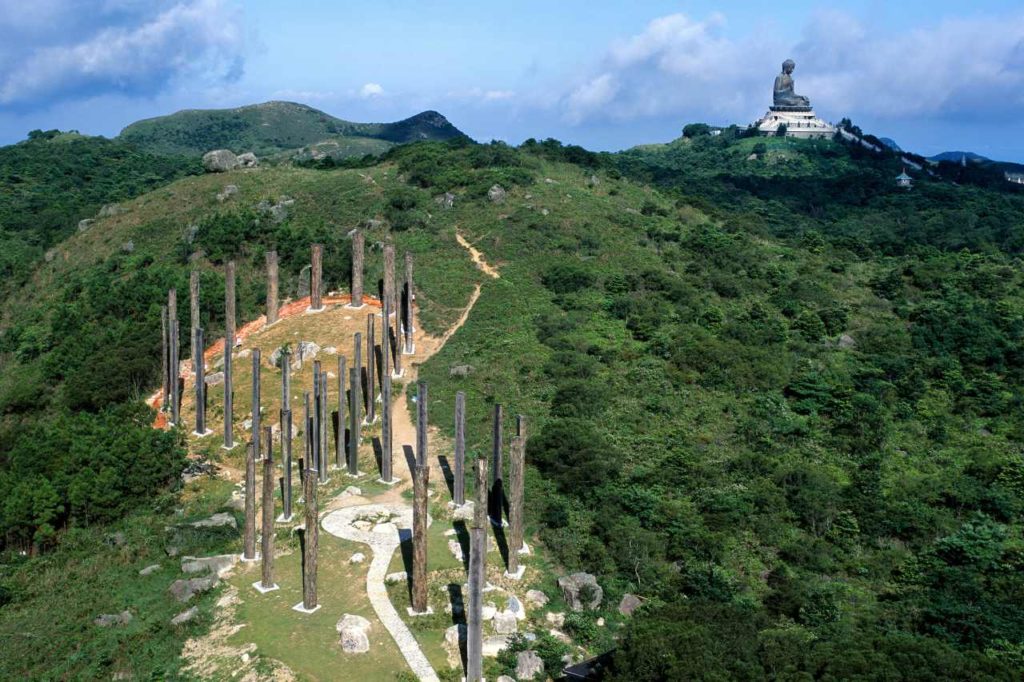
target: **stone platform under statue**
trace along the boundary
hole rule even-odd
[[[796,94],[794,90],[794,81],[792,74],[795,68],[795,61],[787,59],[782,66],[782,73],[776,77],[773,90],[773,104],[765,115],[752,125],[765,135],[776,135],[781,127],[785,126],[785,136],[804,138],[830,138],[836,131],[835,127],[816,116],[810,104],[809,98]]]

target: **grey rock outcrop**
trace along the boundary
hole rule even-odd
[[[346,614],[337,622],[336,629],[340,636],[340,642],[342,649],[345,653],[366,653],[369,649],[368,632],[372,626],[367,619],[356,615]]]
[[[518,631],[518,622],[515,614],[507,611],[502,611],[494,615],[493,623],[494,631],[498,634],[512,634]]]
[[[583,572],[579,572],[558,579],[557,583],[562,592],[564,599],[573,611],[582,611],[586,609],[595,609],[599,607],[603,598],[603,590],[598,584],[594,575]]]
[[[533,589],[527,591],[525,596],[526,602],[534,606],[541,607],[545,606],[549,600],[546,594],[542,591]]]
[[[118,614],[103,614],[94,619],[93,623],[100,627],[109,627],[117,625],[125,625],[132,621],[133,616],[127,609]]]
[[[182,625],[191,621],[198,615],[198,607],[194,606],[178,614],[171,619],[170,624],[177,626]]]
[[[510,644],[510,638],[505,635],[497,635],[484,638],[482,646],[482,655],[485,657],[495,657]]]
[[[449,373],[451,377],[467,378],[475,369],[472,365],[465,364],[463,365],[456,365],[451,367]]]
[[[204,379],[206,385],[218,385],[223,384],[224,380],[224,372],[216,372],[206,375]]]
[[[642,603],[638,597],[632,594],[626,593],[623,596],[618,607],[618,612],[623,615],[632,616],[634,612]]]
[[[217,201],[222,203],[228,200],[232,196],[238,193],[238,187],[233,184],[228,184],[216,196]]]
[[[244,168],[253,168],[258,167],[259,164],[257,156],[251,152],[248,152],[238,155],[237,160],[239,165]]]
[[[237,554],[227,554],[208,557],[194,557],[186,556],[181,559],[181,570],[185,573],[196,573],[209,572],[222,577],[234,567],[239,558]]]
[[[144,577],[152,574],[157,571],[161,568],[160,564],[154,564],[148,566],[144,568],[139,571],[139,575]]]
[[[226,512],[214,513],[210,518],[194,522],[188,525],[197,528],[220,527],[228,527],[237,529],[237,522],[235,518],[232,514]]]
[[[496,183],[488,191],[488,199],[493,203],[503,203],[507,197],[507,193],[505,189]]]
[[[88,230],[95,222],[95,219],[84,219],[79,221],[77,228],[79,232],[83,232]]]
[[[535,651],[530,650],[517,653],[516,676],[517,680],[525,680],[544,679],[544,665],[543,661]]]
[[[180,602],[185,602],[191,599],[195,595],[209,590],[216,586],[219,582],[219,577],[212,575],[204,578],[181,579],[174,581],[168,589],[171,594]]]
[[[210,151],[203,155],[202,162],[204,169],[208,172],[226,172],[234,169],[239,166],[239,159],[231,150],[222,149]]]

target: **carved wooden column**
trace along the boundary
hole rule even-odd
[[[499,404],[495,404],[494,409],[492,440],[491,485],[490,516],[493,523],[501,527],[502,523],[504,494],[503,481],[503,407]]]
[[[315,468],[307,468],[304,478],[305,518],[303,533],[303,556],[302,560],[303,576],[303,600],[295,609],[308,613],[319,609],[317,590],[318,529],[317,472]]]
[[[427,466],[428,448],[427,436],[428,416],[428,386],[426,381],[420,380],[417,385],[417,413],[416,436],[416,460],[418,465]]]
[[[361,410],[360,415],[366,415],[367,409],[364,396],[362,370],[363,372],[362,355],[362,334],[358,332],[354,336],[354,368],[356,372],[355,381],[350,388],[354,391]]]
[[[246,463],[244,487],[244,519],[243,542],[243,561],[255,561],[256,557],[255,542],[255,480],[256,472],[255,441],[259,439],[259,435],[255,434],[256,438],[248,443],[246,455]]]
[[[278,520],[282,522],[288,522],[292,520],[292,439],[293,432],[291,411],[282,410],[280,415],[281,423],[281,447],[283,462],[283,474],[281,481],[282,502],[283,506],[282,513]]]
[[[389,305],[389,301],[394,297],[395,291],[395,247],[391,244],[385,244],[383,248],[383,298],[385,305]],[[386,321],[386,325],[391,324]]]
[[[321,433],[322,402],[320,372],[321,374],[321,363],[318,359],[313,362],[313,375],[312,379],[313,389],[313,397],[311,418],[313,426],[311,436],[312,451],[311,456],[311,467],[321,474],[323,452],[321,448],[322,444]]]
[[[376,419],[376,406],[375,406],[377,394],[376,385],[376,380],[375,331],[376,327],[375,320],[375,315],[371,313],[367,318],[367,382],[366,387],[367,421],[372,424]]]
[[[322,296],[322,268],[323,244],[313,244],[311,248],[311,300],[310,309],[318,311],[323,309]]]
[[[260,387],[261,361],[261,354],[259,349],[252,349],[252,428],[254,452],[254,459],[260,460],[260,447],[261,419],[260,408],[261,404]]]
[[[161,317],[162,351],[161,355],[162,367],[162,384],[160,406],[160,411],[166,412],[170,403],[169,396],[169,368],[170,364],[169,355],[169,331],[168,308],[164,304],[161,308]]]
[[[200,326],[200,273],[196,268],[190,271],[190,337],[189,341],[191,345],[190,350],[190,358],[194,358],[197,352],[195,344],[195,332]],[[197,351],[201,352],[201,348]]]
[[[488,497],[487,476],[487,459],[481,458],[474,462],[475,497],[474,514],[471,524],[470,537],[470,555],[468,571],[467,658],[466,679],[473,682],[478,682],[483,678],[482,655],[483,631],[483,590],[486,579],[487,528],[487,501]]]
[[[278,257],[276,250],[266,251],[267,288],[266,299],[266,326],[272,325],[278,321],[279,307],[279,280]]]
[[[405,338],[404,350],[405,354],[414,354],[414,347],[413,334],[414,330],[413,307],[414,292],[413,275],[413,259],[411,253],[406,252],[405,257],[405,326],[404,330]]]
[[[394,334],[392,342],[392,346],[394,350],[394,378],[399,378],[403,375],[402,364],[402,326],[401,319],[402,315],[401,300],[401,294],[396,286],[394,302],[395,319]]]
[[[202,327],[198,327],[194,331],[192,344],[194,351],[192,360],[195,379],[195,433],[198,437],[207,435],[205,412],[206,406],[205,359],[203,350],[204,344],[204,333]]]
[[[381,344],[382,352],[381,356],[382,366],[381,370],[382,380],[384,375],[390,376],[392,371],[390,331],[390,320],[391,302],[386,294],[382,302],[382,335],[383,333]]]
[[[383,383],[382,398],[382,423],[381,446],[382,451],[381,462],[381,479],[386,483],[394,482],[393,471],[392,421],[391,390],[391,377],[386,371],[382,378]]]
[[[412,542],[412,603],[411,612],[416,613],[426,613],[428,609],[426,564],[427,560],[427,494],[429,474],[429,467],[419,464],[413,467],[413,484],[414,488]]]
[[[524,546],[524,485],[525,463],[525,440],[518,435],[511,441],[510,452],[509,500],[508,569],[507,577],[518,579],[522,577],[522,569],[519,559]]]
[[[352,237],[352,266],[351,297],[350,306],[358,308],[363,306],[363,281],[364,259],[365,238],[362,232],[357,230]]]
[[[261,510],[262,514],[261,543],[261,550],[262,558],[260,591],[264,593],[278,588],[273,579],[274,541],[274,502],[273,498],[274,486],[274,471],[272,455],[272,427],[266,426],[265,433],[266,449],[263,460],[263,473]]]
[[[337,376],[338,398],[337,426],[335,434],[335,467],[340,470],[345,467],[345,453],[346,411],[346,390],[347,374],[346,359],[344,355],[338,355],[338,361]]]
[[[329,445],[328,431],[329,427],[328,379],[326,370],[320,374],[320,393],[321,397],[320,406],[320,416],[319,420],[320,428],[320,460],[318,464],[319,468],[321,482],[326,483],[328,479]]]
[[[350,401],[349,405],[350,417],[348,472],[349,476],[358,476],[358,448],[360,439],[361,413],[358,371],[354,368],[350,368]]]
[[[307,471],[311,466],[312,454],[313,450],[312,443],[312,421],[310,405],[310,394],[307,390],[303,395],[304,399],[303,430],[303,438],[304,454],[303,459],[299,466],[300,476],[303,480]]]
[[[229,449],[234,448],[233,433],[233,395],[232,356],[235,343],[235,325],[236,321],[235,308],[235,263],[231,261],[226,264],[225,279],[225,327],[224,350],[224,448]]]
[[[176,318],[171,321],[171,394],[172,398],[171,413],[171,421],[176,426],[180,426],[180,408],[181,404],[180,395],[180,337],[179,322]]]
[[[455,414],[455,431],[453,500],[455,504],[460,506],[465,504],[465,393],[461,391],[456,393]]]

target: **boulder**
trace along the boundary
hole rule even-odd
[[[463,365],[456,365],[451,367],[449,373],[450,377],[466,378],[474,371],[474,367],[471,365],[465,364]]]
[[[401,583],[407,581],[408,577],[408,573],[404,571],[400,571],[387,574],[385,578],[385,582],[389,584],[394,584]]]
[[[837,346],[842,349],[848,349],[856,347],[856,341],[851,335],[847,334],[842,334],[839,338],[837,342]]]
[[[474,514],[474,501],[468,501],[463,505],[455,508],[453,514],[453,520],[460,521],[472,521]]]
[[[598,584],[594,575],[583,572],[579,572],[558,579],[557,583],[562,592],[564,599],[573,611],[582,611],[586,609],[595,609],[599,607],[603,598],[603,590]]]
[[[117,532],[110,534],[105,537],[105,543],[113,547],[120,547],[126,544],[127,540],[125,533],[118,530]]]
[[[497,678],[497,682],[516,682],[514,678],[510,676],[506,675],[502,675]]]
[[[505,635],[498,635],[485,637],[482,644],[482,655],[486,657],[497,657],[500,652],[508,646],[510,642],[510,638]]]
[[[117,625],[127,625],[133,618],[132,614],[126,610],[118,614],[102,614],[94,619],[94,624],[100,627],[109,627]]]
[[[516,674],[517,680],[524,680],[545,679],[544,672],[544,665],[543,661],[535,651],[528,650],[517,653]]]
[[[188,525],[196,528],[219,527],[229,527],[237,530],[237,522],[235,518],[232,514],[225,512],[219,512],[206,519],[194,522]]]
[[[208,172],[226,172],[234,169],[239,166],[239,160],[237,156],[229,150],[224,149],[208,151],[202,158],[202,162],[204,169]]]
[[[79,232],[83,232],[88,230],[95,222],[95,219],[83,219],[78,222],[77,228]]]
[[[599,178],[595,175],[592,174],[588,179],[586,183],[590,187],[597,186],[600,182]]]
[[[101,218],[115,216],[127,212],[127,209],[115,203],[113,204],[109,204],[102,206],[96,217]]]
[[[233,184],[227,184],[216,196],[217,201],[222,203],[228,200],[232,196],[236,195],[239,191],[237,186]]]
[[[482,619],[486,621],[494,618],[497,613],[497,609],[496,605],[492,602],[486,602],[482,607]]]
[[[347,486],[342,493],[342,496],[361,496],[362,492],[360,488],[355,486]]]
[[[449,192],[443,194],[438,196],[433,200],[443,208],[448,209],[453,208],[455,200],[455,195]]]
[[[525,596],[526,602],[534,606],[541,607],[545,606],[549,600],[546,594],[539,590],[528,590]]]
[[[618,607],[618,612],[623,615],[632,616],[634,611],[642,604],[641,600],[636,596],[632,594],[626,593],[623,596]]]
[[[204,380],[206,385],[219,385],[223,384],[225,376],[223,371],[219,372],[216,372],[206,375]]]
[[[185,624],[194,619],[198,614],[198,607],[194,606],[178,614],[171,619],[171,624],[176,626]]]
[[[488,199],[493,203],[502,203],[505,201],[507,194],[506,190],[496,183],[488,191]]]
[[[219,578],[214,575],[202,578],[182,579],[174,581],[169,588],[169,592],[180,602],[185,602],[191,599],[195,595],[209,590],[216,586],[219,582]]]
[[[545,615],[546,623],[547,622],[555,627],[563,627],[565,620],[565,614],[561,612],[550,612]]]
[[[160,564],[154,564],[144,568],[139,571],[139,576],[147,576],[157,571],[161,568]]]
[[[507,611],[497,612],[493,619],[493,623],[494,631],[498,634],[512,634],[518,631],[518,622],[515,614]]]
[[[195,573],[209,572],[218,576],[222,577],[233,568],[239,559],[238,554],[227,554],[208,557],[196,557],[186,556],[181,559],[181,572],[190,574]]]
[[[238,155],[237,160],[239,165],[244,168],[253,168],[258,167],[259,164],[257,156],[251,152],[248,152]]]
[[[372,626],[367,619],[356,615],[346,614],[337,622],[336,629],[340,636],[340,642],[342,649],[345,653],[366,653],[369,649],[368,632]]]
[[[123,243],[121,247],[121,250],[126,253],[133,253],[135,248],[133,240],[128,241]]]
[[[353,554],[350,558],[349,563],[355,564],[357,563],[361,563],[365,561],[365,556],[362,552],[358,552]]]
[[[457,624],[446,629],[445,634],[445,641],[449,646],[458,647],[461,640],[465,639],[466,628],[466,624]]]
[[[525,620],[526,614],[524,607],[517,597],[512,596],[507,599],[505,612],[513,614],[517,620]]]

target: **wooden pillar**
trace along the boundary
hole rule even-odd
[[[427,437],[428,413],[427,405],[428,403],[428,386],[426,381],[420,380],[417,385],[417,413],[416,436],[416,460],[418,465],[423,466],[427,466],[427,459],[428,455],[427,450],[428,446]]]
[[[291,410],[281,410],[281,448],[283,460],[282,495],[283,508],[281,517],[281,521],[290,521],[292,517],[292,439],[293,431]]]
[[[272,427],[266,426],[265,431],[266,450],[264,454],[261,509],[262,514],[261,543],[262,563],[261,570],[261,585],[264,590],[270,590],[276,588],[273,578],[274,540],[274,501],[273,497],[274,487],[274,470],[272,456]]]
[[[352,237],[352,269],[351,298],[350,305],[353,307],[362,307],[363,303],[363,279],[365,238],[362,232],[357,230]]]
[[[243,541],[243,561],[254,561],[256,557],[255,546],[255,478],[256,458],[255,453],[256,447],[255,443],[259,438],[259,434],[254,432],[255,438],[247,445],[244,490],[244,518]]]
[[[483,628],[483,591],[486,575],[487,531],[487,459],[481,458],[474,462],[475,497],[474,514],[471,524],[470,535],[470,555],[468,571],[467,644],[467,658],[466,679],[472,682],[479,682],[483,677],[482,656]]]
[[[312,442],[312,421],[310,405],[310,394],[308,391],[304,393],[304,410],[302,427],[303,429],[303,437],[304,453],[303,464],[300,468],[300,477],[304,478],[308,470],[312,466],[311,462],[313,449]]]
[[[394,297],[395,291],[395,247],[391,244],[385,244],[383,248],[383,298],[385,305],[389,305],[389,301]]]
[[[395,378],[401,377],[403,372],[402,367],[402,347],[401,300],[401,296],[396,286],[394,301],[395,321],[393,341],[392,346],[394,350],[394,374]]]
[[[322,301],[322,268],[323,244],[313,244],[311,248],[311,284],[310,286],[311,298],[310,310],[321,310],[323,306]]]
[[[266,252],[267,287],[266,300],[266,326],[272,325],[278,321],[279,307],[279,282],[278,255],[275,249]]]
[[[160,411],[166,411],[169,405],[169,332],[168,309],[166,305],[161,306],[161,323],[162,345],[161,359],[162,365],[162,383],[160,407]]]
[[[358,332],[354,336],[354,368],[356,372],[355,381],[350,387],[355,394],[361,410],[360,416],[365,415],[367,408],[364,402],[362,374],[363,367],[362,360],[362,334]]]
[[[405,259],[405,326],[404,330],[405,338],[405,342],[404,353],[413,355],[414,351],[413,331],[414,333],[413,306],[414,293],[413,274],[413,261],[411,253],[405,252]]]
[[[194,358],[197,352],[202,353],[202,348],[195,347],[195,332],[200,326],[200,273],[197,269],[193,269],[190,274],[190,358]]]
[[[205,417],[206,401],[205,368],[204,345],[204,333],[202,327],[194,329],[192,345],[195,350],[192,359],[195,378],[195,435],[203,436],[207,434]]]
[[[233,435],[233,397],[232,358],[235,341],[235,263],[231,261],[226,264],[225,279],[225,324],[224,359],[224,448],[229,449],[234,448]]]
[[[321,469],[323,454],[321,448],[322,442],[321,435],[322,423],[321,425],[322,409],[321,382],[320,378],[321,362],[316,359],[313,364],[313,375],[312,379],[313,389],[313,397],[311,418],[313,426],[311,434],[311,444],[312,448],[311,461],[311,467],[317,471],[318,475],[322,475]]]
[[[329,427],[328,378],[326,372],[322,372],[319,377],[320,383],[320,415],[319,419],[320,455],[319,467],[320,481],[325,484],[328,479],[329,443],[328,433]]]
[[[382,451],[381,472],[381,477],[384,482],[390,483],[394,480],[393,475],[392,417],[391,394],[391,377],[386,371],[382,377],[382,424],[381,447]]]
[[[376,381],[375,331],[376,327],[375,320],[375,316],[372,312],[367,318],[367,382],[366,387],[367,419],[368,423],[373,423],[376,419],[376,409],[375,405],[377,396]]]
[[[412,562],[412,611],[418,613],[426,613],[428,606],[426,572],[427,552],[427,493],[429,474],[429,467],[418,463],[413,469],[413,479],[414,493],[413,497]]]
[[[180,425],[180,408],[181,404],[180,397],[180,337],[179,322],[176,318],[171,321],[171,388],[172,404],[171,409],[172,421],[175,426]]]
[[[260,444],[261,422],[260,407],[261,403],[260,390],[261,354],[259,349],[252,349],[252,427],[254,454],[255,461],[260,459]]]
[[[305,515],[303,565],[303,597],[302,606],[304,610],[309,611],[316,609],[318,605],[317,590],[318,521],[317,479],[318,473],[315,468],[308,468],[304,477]]]
[[[455,432],[453,501],[458,506],[465,505],[465,393],[461,391],[456,393],[455,414]]]
[[[358,373],[353,367],[350,371],[350,402],[349,407],[350,415],[350,424],[348,466],[348,474],[352,476],[358,476],[358,449],[360,437],[360,428],[361,420]]]
[[[344,355],[338,355],[337,379],[338,395],[337,428],[335,434],[335,465],[339,470],[344,467],[345,457],[345,434],[347,426],[346,421],[346,388],[347,376],[346,359]]]
[[[510,499],[509,512],[508,557],[508,573],[512,576],[519,577],[520,566],[519,557],[524,543],[524,485],[525,463],[525,440],[518,435],[511,441],[510,458],[509,494]]]
[[[502,522],[504,493],[503,486],[503,409],[501,404],[495,404],[494,409],[492,440],[491,482],[490,516],[493,523],[500,526]]]
[[[383,375],[390,375],[392,371],[390,329],[390,322],[391,302],[387,294],[385,295],[382,302],[382,339],[381,344],[382,352],[381,357],[382,365],[381,372],[383,389]]]

